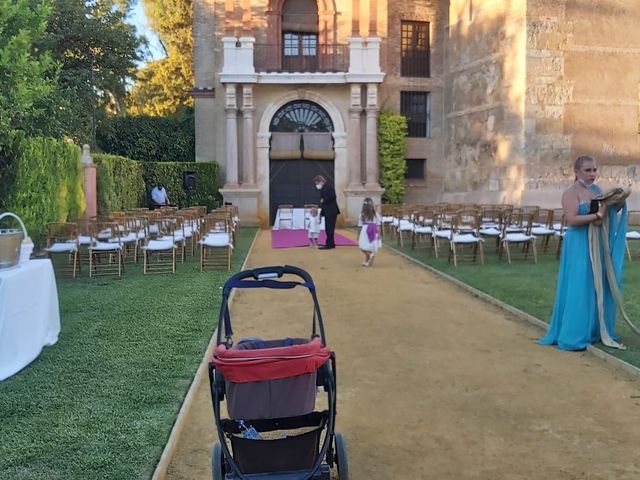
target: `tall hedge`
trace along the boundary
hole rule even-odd
[[[125,116],[111,117],[97,132],[97,145],[103,152],[142,161],[195,161],[195,129],[193,115],[189,114],[179,117]]]
[[[381,112],[379,119],[378,130],[378,140],[380,171],[380,182],[385,191],[382,198],[383,203],[402,203],[405,191],[405,183],[406,163],[405,159],[407,128],[407,122],[405,117],[399,114],[391,112]]]
[[[96,166],[97,184],[97,208],[99,214],[139,207],[144,204],[145,200],[144,184],[140,162],[119,156],[102,154],[92,154]]]
[[[102,154],[94,154],[93,158],[97,166],[98,212],[103,213],[137,207],[144,207],[150,205],[150,191],[158,183],[164,183],[171,203],[181,207],[196,205],[206,205],[210,208],[214,208],[218,188],[217,183],[218,167],[216,163],[176,162],[141,162],[118,156]],[[196,189],[188,192],[183,189],[183,171],[196,171]]]
[[[147,195],[158,182],[165,185],[169,197],[170,203],[175,204],[179,207],[198,205],[206,205],[211,209],[216,206],[216,197],[218,193],[218,165],[214,162],[142,162],[141,164]],[[192,171],[196,173],[196,189],[186,192],[183,187],[183,171]]]
[[[0,165],[2,172],[0,176],[0,189],[2,200],[1,208],[16,213],[24,222],[29,234],[36,243],[44,241],[46,234],[46,224],[52,222],[60,222],[81,217],[86,209],[83,187],[83,173],[80,161],[80,148],[68,141],[45,138],[27,138],[17,132],[11,139],[0,146]]]

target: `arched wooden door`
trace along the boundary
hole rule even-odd
[[[270,225],[274,222],[278,206],[282,204],[291,204],[295,207],[302,207],[306,204],[319,204],[319,193],[315,188],[313,180],[316,175],[322,175],[333,184],[334,178],[334,167],[332,137],[333,123],[325,110],[314,102],[299,100],[288,103],[280,108],[271,121],[270,129],[272,136],[270,155]]]

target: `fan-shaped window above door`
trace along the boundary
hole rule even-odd
[[[276,112],[270,124],[270,129],[272,133],[270,155],[271,159],[289,159],[302,158],[318,160],[330,160],[335,157],[333,146],[333,122],[327,113],[321,106],[309,101],[300,100],[287,103]]]

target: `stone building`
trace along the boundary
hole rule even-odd
[[[408,169],[406,202],[461,201],[531,203],[557,207],[561,191],[572,180],[571,161],[580,152],[596,156],[606,183],[635,183],[639,152],[640,38],[640,1],[631,0],[194,0],[196,159],[221,163],[224,199],[239,204],[244,219],[267,226],[272,220],[278,203],[315,203],[312,178],[320,172],[334,181],[345,221],[356,220],[364,196],[380,200],[376,132],[380,109],[399,111],[409,117],[409,136],[406,153]]]

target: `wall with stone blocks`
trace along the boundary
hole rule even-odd
[[[444,181],[444,190],[447,195],[468,192],[491,192],[489,196],[499,198],[502,191],[521,192],[524,186],[522,174],[525,164],[524,151],[525,39],[525,3],[520,1],[484,0],[452,0],[449,9],[449,41],[447,47],[445,90],[446,134],[445,154],[447,163]]]
[[[527,14],[527,80],[525,126],[527,167],[526,174],[526,188],[533,193],[537,190],[562,189],[571,178],[571,164],[579,154],[589,154],[596,158],[600,166],[603,184],[635,184],[635,165],[640,164],[640,150],[638,122],[640,71],[640,3],[635,0],[619,0],[604,2],[595,2],[591,0],[529,0]]]

